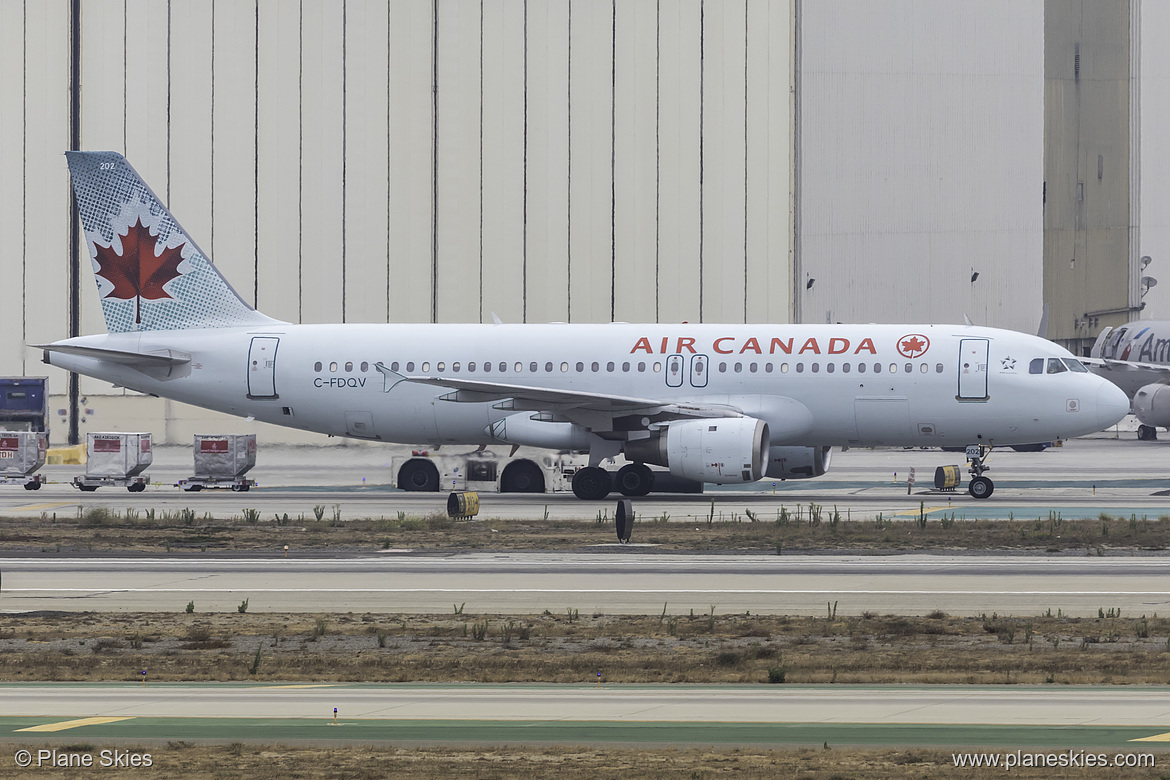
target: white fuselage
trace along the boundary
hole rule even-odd
[[[147,369],[93,357],[52,352],[50,363],[125,387],[240,416],[327,434],[405,443],[492,443],[491,424],[517,412],[497,399],[471,403],[432,383],[443,378],[730,408],[769,423],[772,445],[918,445],[1023,444],[1083,435],[1116,423],[1129,404],[1109,382],[1083,371],[1028,373],[1034,358],[1074,360],[1069,352],[1039,337],[987,328],[940,325],[709,325],[617,324],[453,325],[410,324],[274,325],[111,334],[77,338],[59,343],[147,354],[169,350],[191,357],[187,364]]]

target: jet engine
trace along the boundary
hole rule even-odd
[[[781,480],[815,478],[823,475],[829,470],[832,448],[828,446],[807,447],[787,446],[775,446],[770,449],[769,459],[766,472],[767,477]]]
[[[723,484],[752,482],[761,479],[766,468],[770,442],[767,422],[751,417],[737,417],[680,421],[671,423],[655,438],[628,442],[624,448],[628,460],[668,467],[672,475],[702,482]]]
[[[1133,410],[1139,421],[1145,425],[1153,427],[1170,427],[1170,385],[1154,383],[1140,388],[1133,397]]]

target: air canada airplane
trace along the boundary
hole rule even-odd
[[[1130,322],[1118,328],[1104,328],[1096,340],[1087,361],[1093,372],[1112,381],[1131,398],[1133,411],[1139,421],[1138,440],[1155,440],[1158,427],[1170,428],[1170,328],[1170,321],[1139,320]]]
[[[573,491],[581,499],[601,499],[616,488],[626,495],[643,495],[651,489],[656,464],[678,477],[711,484],[821,476],[829,466],[832,446],[966,446],[971,465],[970,494],[985,499],[994,491],[984,459],[993,445],[1025,444],[1088,434],[1114,424],[1128,412],[1128,399],[1115,385],[1089,372],[1069,352],[1036,336],[982,327],[943,325],[574,324],[292,324],[268,318],[241,299],[127,161],[115,152],[67,152],[68,164],[109,333],[42,344],[45,362],[130,389],[257,420],[338,436],[399,443],[513,444],[588,453],[590,463],[573,477]],[[622,453],[629,463],[613,476],[601,463]]]

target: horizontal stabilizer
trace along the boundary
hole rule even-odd
[[[148,353],[85,346],[61,344],[30,345],[43,350],[47,353],[52,352],[92,358],[124,365],[139,367],[168,367],[190,363],[191,356],[174,350],[159,350]]]

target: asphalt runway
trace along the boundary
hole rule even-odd
[[[764,481],[744,486],[709,486],[704,495],[652,495],[634,500],[635,512],[642,518],[668,517],[671,522],[705,522],[714,511],[714,521],[729,520],[749,509],[766,519],[781,509],[817,503],[855,519],[868,519],[880,512],[885,518],[912,519],[923,508],[934,517],[945,512],[967,519],[1045,516],[1052,510],[1070,518],[1095,517],[1101,513],[1154,518],[1170,514],[1170,441],[1136,442],[1129,433],[1113,439],[1103,434],[1096,438],[1073,440],[1041,453],[994,452],[989,462],[996,489],[992,498],[978,502],[963,491],[948,494],[933,490],[933,473],[938,465],[963,465],[963,454],[929,450],[852,450],[834,453],[829,473],[817,479],[780,482]],[[68,483],[85,469],[80,466],[47,466],[41,471],[50,482],[38,491],[0,485],[0,516],[53,516],[102,506],[112,511],[175,512],[186,508],[221,519],[240,517],[244,508],[257,509],[264,520],[278,513],[312,519],[314,507],[322,506],[330,518],[336,508],[343,519],[425,515],[445,511],[446,493],[409,493],[389,487],[392,458],[404,452],[403,447],[384,446],[261,448],[257,467],[250,474],[259,484],[246,494],[217,489],[186,493],[172,485],[191,476],[191,456],[188,448],[156,448],[150,488],[136,495],[113,486],[82,494]],[[568,493],[532,495],[481,493],[480,519],[564,519],[594,522],[600,511],[612,515],[619,494],[602,501],[582,502]],[[913,468],[918,481],[908,494],[907,476]]]
[[[236,559],[214,558],[0,558],[0,611],[174,611],[193,599],[202,611],[231,611],[247,597],[250,611],[309,612],[448,613],[454,604],[465,604],[468,613],[529,614],[574,608],[586,613],[649,614],[697,612],[824,615],[828,602],[838,603],[838,614],[925,614],[938,609],[961,617],[989,613],[1024,616],[1060,611],[1069,616],[1096,616],[1100,609],[1120,609],[1125,616],[1170,614],[1170,557],[1006,557],[914,555],[888,556],[727,556],[644,554],[614,545],[604,552],[419,555],[396,553],[366,557]]]
[[[43,738],[133,740],[181,738],[286,740],[291,739],[434,742],[605,742],[822,744],[1058,745],[1076,750],[1098,745],[1140,751],[1163,750],[1169,738],[1170,697],[1155,689],[1057,688],[720,686],[368,685],[313,685],[163,684],[41,684],[0,684],[5,706],[0,721],[0,741],[25,741]]]

